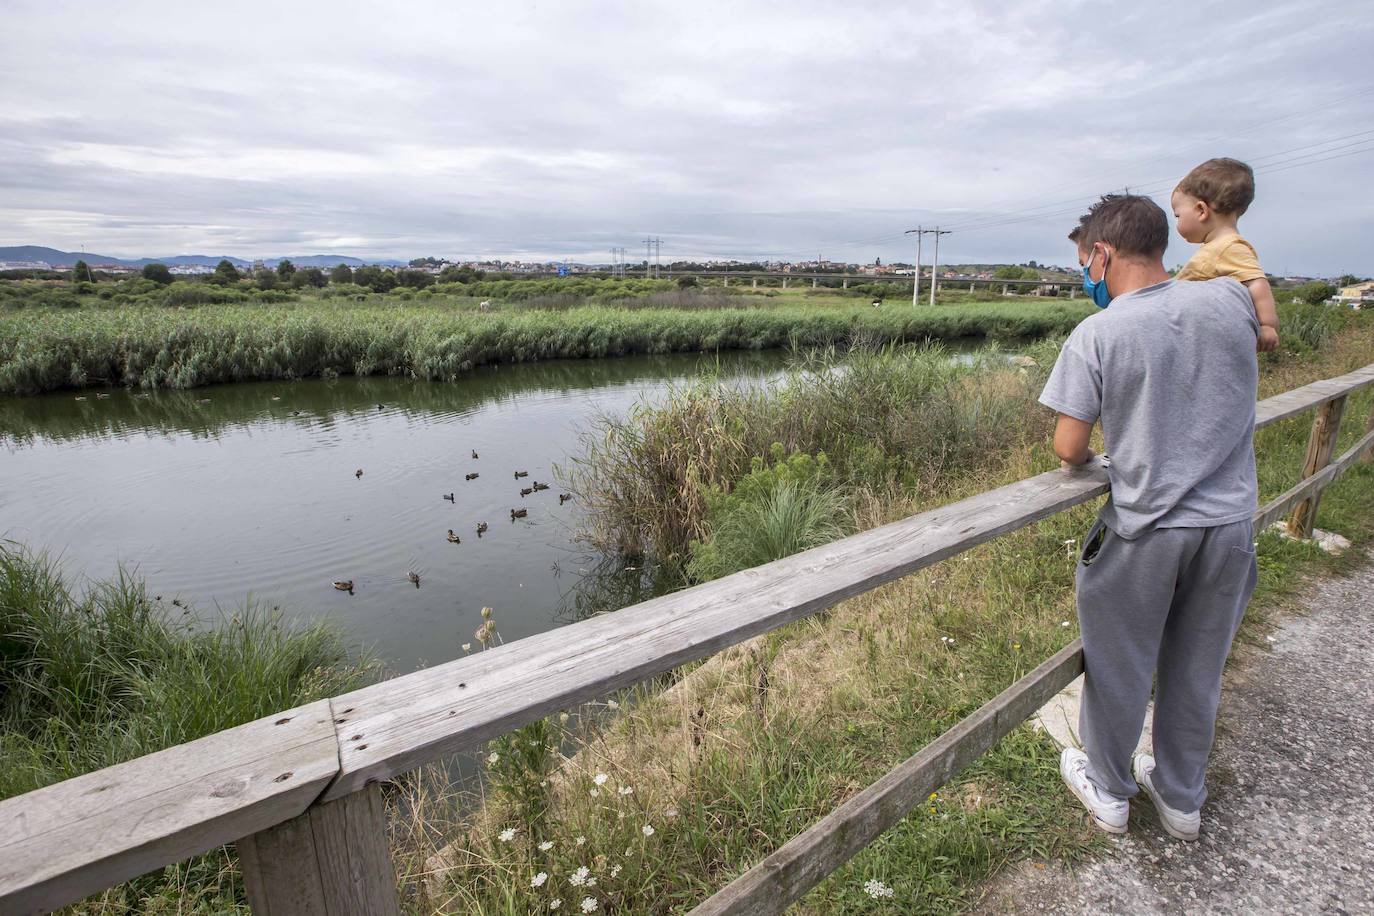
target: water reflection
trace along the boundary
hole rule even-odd
[[[493,606],[504,642],[652,597],[657,585],[651,573],[588,556],[573,542],[581,511],[576,502],[560,503],[558,486],[521,496],[533,481],[555,483],[553,469],[578,449],[578,438],[598,414],[626,412],[638,401],[660,399],[672,384],[705,371],[746,384],[780,372],[786,357],[777,353],[732,353],[541,363],[485,369],[454,385],[381,378],[246,383],[179,392],[89,392],[0,399],[0,535],[59,554],[70,571],[105,578],[121,564],[139,570],[155,594],[183,598],[207,617],[240,606],[250,595],[293,615],[322,616],[340,624],[353,642],[371,646],[397,672],[458,657],[479,626],[482,606]],[[353,592],[333,588],[334,581],[352,581]]]

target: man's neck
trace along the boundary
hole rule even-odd
[[[1114,298],[1170,279],[1170,274],[1164,269],[1161,259],[1121,259],[1114,263],[1109,287]]]

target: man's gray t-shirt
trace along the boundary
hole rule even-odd
[[[1258,493],[1253,446],[1257,384],[1256,340],[1258,324],[1250,296],[1237,280],[1223,278],[1207,281],[1168,281],[1115,297],[1108,308],[1082,321],[1067,339],[1039,400],[1051,409],[1089,423],[1100,420],[1110,465],[1111,497],[1101,516],[1104,522],[1120,536],[1129,540],[1157,527],[1214,527],[1250,518],[1256,508]]]

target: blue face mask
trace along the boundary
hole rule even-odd
[[[1092,280],[1089,273],[1092,262],[1096,255],[1095,249],[1083,269],[1083,289],[1098,308],[1107,308],[1112,298],[1108,290],[1106,281],[1105,262],[1104,257],[1104,271],[1102,279],[1096,281]]]

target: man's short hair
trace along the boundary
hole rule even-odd
[[[1177,185],[1176,189],[1208,204],[1212,210],[1222,214],[1239,216],[1244,214],[1254,199],[1254,172],[1246,163],[1230,158],[1212,158],[1194,168]]]
[[[1163,210],[1151,198],[1129,194],[1109,194],[1104,196],[1079,220],[1079,224],[1068,236],[1083,250],[1090,249],[1097,241],[1112,245],[1121,256],[1162,257],[1167,247],[1169,236],[1168,220]]]

